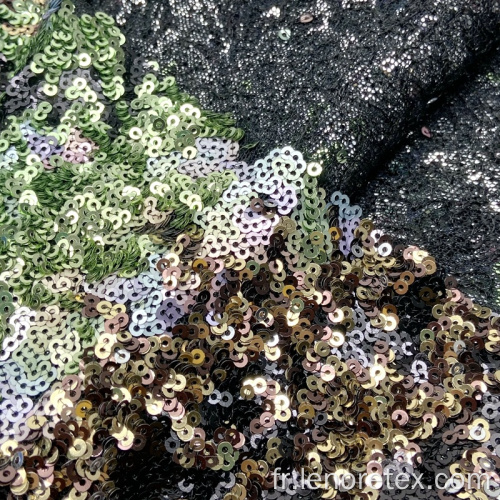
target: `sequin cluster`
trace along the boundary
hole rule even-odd
[[[24,1],[16,0],[12,1],[8,0],[0,4],[0,21],[2,22],[0,32],[0,52],[3,56],[1,60],[6,61],[15,61],[19,56],[20,52],[24,52],[24,48],[28,46],[32,36],[35,34],[44,13],[45,0]]]
[[[338,191],[329,197],[317,182],[322,168],[291,147],[276,149],[250,166],[238,159],[240,132],[227,117],[203,111],[194,100],[178,91],[173,78],[160,79],[154,62],[140,61],[129,77],[124,71],[121,33],[106,15],[75,17],[68,1],[51,17],[53,38],[9,84],[6,105],[11,114],[0,136],[1,215],[0,298],[2,309],[2,350],[0,354],[0,483],[20,498],[122,499],[118,475],[133,474],[135,456],[166,457],[185,497],[193,496],[198,484],[185,471],[216,471],[221,477],[211,493],[225,500],[306,496],[293,485],[293,474],[368,477],[368,481],[348,491],[339,491],[334,481],[321,485],[323,498],[383,498],[386,493],[369,479],[388,470],[417,470],[424,466],[426,442],[438,435],[443,446],[468,443],[449,473],[481,472],[477,482],[459,487],[452,480],[439,494],[443,499],[459,492],[461,498],[493,498],[497,495],[500,436],[489,431],[498,418],[500,320],[490,309],[476,305],[459,291],[454,280],[438,278],[434,259],[425,250],[395,244]],[[278,469],[291,472],[279,485],[273,481]],[[412,331],[416,317],[421,329]]]

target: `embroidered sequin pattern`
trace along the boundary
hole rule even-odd
[[[177,483],[178,498],[192,498],[205,474],[209,482],[216,478],[210,494],[224,499],[307,497],[291,480],[298,475],[373,477],[387,470],[408,472],[425,468],[426,442],[439,435],[440,452],[463,445],[448,474],[481,472],[476,483],[459,486],[451,480],[439,493],[440,498],[497,498],[500,436],[497,432],[499,383],[499,316],[462,294],[453,278],[442,279],[432,256],[416,246],[402,246],[362,216],[361,209],[338,191],[328,195],[318,182],[323,167],[289,146],[276,149],[251,165],[239,160],[241,132],[228,117],[202,110],[196,100],[180,92],[172,77],[161,78],[155,62],[139,60],[127,75],[123,63],[123,37],[108,15],[75,17],[68,1],[50,17],[52,38],[9,83],[7,127],[0,133],[1,212],[0,267],[1,334],[0,371],[0,485],[20,499],[123,499],[120,483],[137,473],[140,456],[164,465]],[[366,481],[345,492],[333,482],[320,482],[322,498],[384,499],[388,493]],[[276,471],[288,471],[287,479],[274,483]],[[21,112],[23,95],[30,95],[31,106]]]

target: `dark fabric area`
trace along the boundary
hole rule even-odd
[[[493,266],[500,261],[499,235],[500,229],[500,72],[500,52],[496,54],[474,79],[465,81],[457,93],[442,97],[439,109],[422,120],[411,134],[403,148],[369,186],[360,199],[365,215],[372,217],[377,224],[393,235],[397,235],[404,243],[422,246],[430,252],[443,270],[456,276],[462,289],[482,303],[494,305],[498,293]],[[431,134],[430,139],[422,134],[421,127],[427,127]]]

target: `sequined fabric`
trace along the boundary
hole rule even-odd
[[[486,304],[500,304],[500,276],[499,272],[500,250],[497,233],[500,226],[500,149],[500,130],[498,125],[500,117],[500,52],[480,67],[479,75],[469,80],[458,92],[440,96],[441,106],[421,121],[420,126],[413,129],[407,143],[389,164],[387,169],[382,169],[358,200],[364,211],[380,227],[399,238],[401,242],[417,244],[431,252],[444,269],[455,276],[463,289],[476,299]],[[429,130],[430,137],[426,137],[422,132],[422,128]]]
[[[500,197],[497,183],[499,137],[495,127],[500,110],[498,87],[484,81],[489,73],[498,77],[498,60],[493,58],[490,50],[500,42],[500,7],[498,1],[359,0],[320,1],[316,0],[223,2],[214,0],[173,1],[153,0],[87,0],[76,3],[80,12],[106,11],[116,19],[127,38],[125,48],[129,62],[138,55],[159,60],[164,71],[175,75],[181,87],[199,98],[204,107],[222,112],[231,112],[246,133],[246,144],[256,146],[241,152],[242,159],[252,162],[268,153],[269,148],[289,144],[313,159],[323,158],[328,166],[320,182],[329,194],[339,188],[372,215],[373,199],[377,198],[377,225],[408,243],[417,242],[429,251],[458,279],[463,290],[489,307],[499,303],[494,267],[499,261],[496,227],[498,219],[490,204],[500,203]],[[408,185],[420,157],[435,146],[446,155],[446,167],[431,181],[438,191],[447,192],[454,178],[463,183],[443,216],[402,217],[404,213],[419,212],[423,198],[432,207],[435,188],[417,176],[404,200],[400,198],[396,184]],[[366,182],[381,170],[401,147],[410,148],[394,168],[410,173],[373,186]],[[436,107],[447,122],[446,129],[429,122],[429,115]],[[471,210],[458,209],[466,203],[457,198],[462,189],[472,194]],[[455,106],[450,101],[456,92],[455,84],[465,85]],[[431,139],[421,135],[422,127],[431,127]],[[413,141],[417,135],[427,140],[425,144]]]
[[[228,116],[206,111],[152,61],[137,60],[129,74],[125,68],[122,33],[107,14],[76,16],[67,0],[38,26],[28,63],[6,85],[6,128],[0,133],[2,350],[0,354],[0,483],[11,496],[33,499],[212,498],[409,498],[497,498],[500,485],[498,449],[499,316],[460,291],[454,278],[444,276],[430,252],[413,245],[400,245],[361,214],[362,210],[338,190],[328,194],[318,181],[324,167],[290,146],[275,148],[251,162],[239,157],[242,132]],[[418,472],[425,486],[391,487],[378,481],[389,471],[407,474]],[[472,482],[459,485],[453,475],[477,473]],[[349,474],[356,480],[353,487],[338,486],[337,480]],[[450,479],[438,489],[432,480],[441,471]],[[316,486],[300,487],[300,476]]]

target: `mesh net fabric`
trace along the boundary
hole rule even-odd
[[[175,75],[182,89],[196,95],[205,107],[221,112],[230,112],[245,131],[247,144],[256,146],[243,153],[242,158],[252,162],[273,147],[289,143],[309,156],[326,159],[324,183],[331,191],[339,189],[355,200],[361,196],[366,207],[376,206],[379,218],[394,235],[428,245],[445,266],[445,270],[459,276],[467,292],[491,305],[496,300],[491,268],[499,258],[494,231],[489,229],[498,219],[498,192],[494,145],[497,132],[494,123],[499,110],[497,84],[486,78],[465,87],[450,113],[442,116],[449,126],[423,146],[410,140],[406,154],[397,157],[398,175],[365,190],[368,179],[429,110],[428,101],[444,93],[451,83],[466,76],[469,63],[490,50],[498,42],[500,10],[497,0],[467,1],[458,0],[428,1],[266,1],[232,2],[210,1],[85,1],[77,2],[79,12],[92,12],[99,8],[114,16],[126,36],[129,64],[138,56],[158,60],[163,71]],[[433,234],[432,225],[421,227],[424,218],[403,216],[426,204],[434,191],[447,192],[452,178],[463,186],[470,180],[476,192],[471,208],[464,210],[459,188],[453,200],[447,198],[447,210],[453,207],[453,216],[431,222],[440,230]],[[413,162],[438,142],[447,159],[447,166],[431,179],[426,162],[417,169]],[[396,203],[381,201],[398,195],[398,182],[411,187],[410,193]],[[489,132],[479,133],[472,123],[489,128]],[[449,122],[453,115],[460,116],[460,123]],[[471,269],[479,272],[481,279],[477,279]],[[477,236],[470,238],[472,225]],[[430,218],[440,218],[435,210]]]

